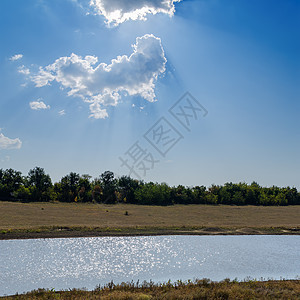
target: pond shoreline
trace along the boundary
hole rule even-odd
[[[218,282],[214,282],[208,279],[198,279],[194,281],[178,281],[174,283],[168,282],[160,284],[156,284],[152,282],[136,283],[130,282],[117,285],[111,283],[91,291],[79,289],[60,291],[41,289],[17,295],[4,296],[0,296],[0,299],[61,299],[65,298],[72,299],[132,299],[134,300],[143,299],[232,299],[297,299],[300,295],[300,280],[272,280],[264,281],[250,280],[242,282],[234,281],[227,279]]]
[[[176,227],[130,227],[126,228],[118,227],[114,228],[88,227],[80,227],[52,226],[50,227],[31,228],[19,229],[14,229],[0,230],[0,240],[28,239],[55,238],[73,238],[86,237],[129,236],[148,236],[171,235],[300,235],[300,227],[183,227],[180,228]]]

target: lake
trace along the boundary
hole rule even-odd
[[[207,278],[220,281],[226,278],[242,280],[248,277],[259,279],[263,278],[281,279],[296,279],[300,274],[300,236],[292,236],[272,235],[265,236],[154,236],[132,237],[109,237],[50,239],[12,240],[0,241],[0,295],[8,295],[25,292],[39,288],[52,288],[56,290],[74,288],[82,288],[93,289],[99,284],[103,285],[111,281],[118,283],[134,280],[152,280],[156,282],[183,280],[199,278]]]

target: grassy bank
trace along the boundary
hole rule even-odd
[[[112,284],[97,288],[93,291],[78,290],[76,289],[70,291],[38,290],[24,294],[0,298],[3,299],[90,299],[179,299],[300,299],[300,280],[260,281],[251,281],[239,282],[227,280],[219,282],[212,282],[206,279],[183,283],[179,281],[176,283],[155,284],[152,282],[145,282],[141,284],[130,283],[117,285]]]
[[[278,227],[195,227],[188,227],[184,226],[180,227],[152,227],[148,226],[144,227],[137,226],[137,227],[118,228],[104,227],[71,227],[51,226],[49,227],[45,227],[18,229],[4,229],[0,230],[0,240],[17,239],[48,238],[60,238],[83,237],[112,236],[125,236],[170,235],[300,235],[300,228]]]
[[[21,238],[64,237],[116,235],[178,234],[300,234],[299,218],[300,212],[300,206],[265,207],[261,206],[229,206],[221,205],[217,206],[205,205],[177,205],[164,207],[158,206],[144,206],[124,204],[111,205],[97,204],[65,203],[24,203],[0,202],[0,239]]]

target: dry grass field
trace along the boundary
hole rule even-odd
[[[99,227],[113,227],[118,228],[136,226],[154,226],[163,227],[176,226],[180,227],[185,226],[190,227],[194,226],[217,227],[296,227],[300,225],[300,206],[283,206],[279,207],[249,206],[234,206],[222,205],[218,206],[206,205],[177,205],[164,207],[158,206],[147,206],[124,204],[111,205],[97,204],[63,203],[22,203],[0,202],[0,228],[5,229],[32,228],[44,226],[76,226]],[[128,215],[124,215],[127,210]]]
[[[60,291],[38,290],[23,294],[5,297],[0,297],[2,299],[64,299],[108,299],[112,300],[127,299],[137,300],[146,299],[168,299],[172,300],[205,299],[292,299],[299,299],[300,295],[300,280],[295,280],[267,281],[261,282],[257,281],[237,282],[226,280],[219,282],[212,282],[206,279],[188,283],[178,282],[174,284],[170,283],[161,284],[143,283],[138,286],[133,283],[118,285],[110,285],[102,288],[98,288],[93,291],[78,290]]]

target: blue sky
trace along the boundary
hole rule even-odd
[[[166,182],[172,185],[205,185],[256,181],[262,185],[294,186],[300,189],[300,73],[300,3],[296,0],[231,0],[133,1],[83,0],[1,0],[0,5],[0,91],[0,168],[14,168],[26,174],[33,167],[42,166],[55,182],[71,171],[98,176],[107,169],[121,176],[130,172],[120,159],[127,162],[133,175],[148,181]],[[190,125],[187,130],[168,110],[175,104],[178,109],[185,99],[177,102],[188,91],[196,100],[195,105],[201,105],[208,113],[198,110],[197,120],[189,116]],[[161,116],[172,126],[164,129],[166,136],[153,136],[152,144],[144,138],[144,133],[161,125]],[[137,155],[133,156],[134,145],[138,145],[137,151],[142,149],[139,162]],[[153,144],[169,150],[163,156]],[[176,131],[182,138],[177,141]]]

